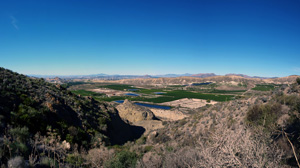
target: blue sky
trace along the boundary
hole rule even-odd
[[[142,75],[146,74],[191,73],[214,73],[218,74],[237,73],[270,77],[277,76],[300,75],[300,0],[182,0],[122,0],[118,1],[90,0],[85,1],[81,0],[2,0],[0,4],[0,66],[25,74],[60,75],[78,75],[103,73],[110,74],[131,74]]]

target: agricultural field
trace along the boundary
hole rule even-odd
[[[75,90],[71,91],[71,92],[77,95],[86,96],[102,96],[106,94],[103,94],[90,91],[84,90]]]
[[[136,101],[156,103],[163,103],[185,98],[196,99],[201,99],[205,100],[210,101],[210,100],[219,102],[228,101],[241,98],[247,90],[243,89],[244,86],[238,86],[234,87],[230,85],[228,90],[221,90],[216,88],[221,86],[219,85],[221,84],[213,83],[205,85],[186,86],[180,85],[173,85],[160,87],[146,86],[139,86],[124,84],[95,83],[71,83],[70,90],[74,93],[78,95],[87,96],[92,96],[95,100],[100,101],[106,101],[110,102],[119,100],[123,100],[127,99],[132,101]],[[250,90],[263,92],[273,90],[278,85],[272,84],[258,84]],[[97,93],[92,90],[98,88],[105,89],[109,89],[113,92],[120,93],[115,95],[107,95],[104,93]],[[131,95],[125,95],[133,93],[136,94],[135,96]],[[240,91],[239,88],[243,88]]]
[[[108,85],[98,86],[101,88],[107,88],[115,90],[123,90],[121,91],[125,90],[134,89],[139,89],[137,88],[136,88],[130,85],[125,85],[115,84],[113,85]]]
[[[142,88],[130,85],[116,84],[94,84],[87,86],[90,91],[93,88],[105,88],[123,92],[125,91],[132,92],[139,95],[137,96],[120,95],[116,96],[106,96],[103,94],[94,92],[85,90],[84,87],[87,87],[83,85],[82,87],[76,85],[77,90],[71,91],[76,94],[79,94],[83,96],[92,96],[95,100],[102,101],[114,101],[128,99],[132,101],[139,101],[157,103],[162,103],[176,100],[185,98],[189,98],[202,99],[210,101],[210,100],[219,101],[227,101],[231,100],[235,98],[236,93],[241,93],[245,90],[226,91],[228,90],[218,90],[208,89],[205,91],[200,92],[200,91],[183,90],[184,86],[178,87],[169,86],[165,88],[155,88],[148,86],[142,86],[145,88]]]
[[[209,93],[222,93],[226,94],[224,93],[229,94],[230,93],[231,94],[238,93],[242,93],[248,91],[246,90],[211,90],[213,91],[209,91]]]
[[[252,90],[261,91],[269,91],[274,90],[275,86],[276,85],[270,84],[258,84],[253,88],[252,89]]]

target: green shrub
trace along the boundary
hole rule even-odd
[[[144,149],[144,153],[146,153],[152,150],[153,146],[145,146]]]
[[[168,152],[172,152],[174,149],[174,148],[170,146],[166,146],[165,148]]]
[[[272,103],[274,104],[259,105],[255,105],[251,108],[249,110],[247,113],[246,119],[250,125],[255,126],[262,126],[266,128],[273,128],[276,124],[277,119],[281,116],[281,104],[277,103]]]
[[[109,161],[107,163],[106,167],[109,168],[134,168],[136,164],[138,157],[138,155],[136,153],[125,150],[122,151],[116,154],[116,156]]]
[[[16,128],[10,129],[9,132],[12,136],[15,141],[25,143],[29,137],[29,131],[27,127],[21,127],[23,128],[18,127]]]
[[[39,162],[40,167],[56,167],[54,166],[58,164],[51,158],[47,157],[46,157],[42,157]]]
[[[104,144],[102,143],[109,144],[109,140],[108,137],[103,134],[97,132],[94,136],[92,136],[90,144],[94,147],[100,147],[100,146]]]
[[[300,112],[300,96],[296,95],[292,94],[294,95],[282,95],[277,97],[277,101],[278,101],[282,104],[287,105],[292,109],[290,110],[294,110]]]
[[[299,76],[296,80],[297,84],[300,85],[300,79]]]
[[[67,159],[66,157],[66,161],[70,164],[75,167],[80,167],[84,162],[84,160],[81,156],[81,155],[74,153],[76,154],[68,154]]]
[[[27,144],[29,140],[29,132],[27,127],[22,127],[24,128],[16,127],[18,128],[13,128],[8,131],[8,136],[11,137],[5,140],[6,142],[4,143],[8,145],[12,155],[19,155],[24,156],[28,155],[29,150],[28,148],[28,144]]]
[[[140,138],[136,140],[136,144],[141,145],[146,143],[147,138],[144,136],[140,137]]]

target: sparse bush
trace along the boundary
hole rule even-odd
[[[66,158],[66,162],[67,162],[71,165],[76,167],[80,167],[84,162],[84,158],[78,153],[74,153],[72,154],[68,154]]]
[[[144,153],[146,153],[152,150],[153,146],[145,146],[144,149]]]
[[[29,131],[27,127],[21,127],[23,128],[18,127],[16,128],[10,129],[9,132],[12,136],[13,138],[14,139],[19,142],[25,143],[29,137]]]
[[[166,142],[171,140],[171,138],[167,135],[165,134],[167,133],[160,133],[162,132],[158,133],[159,134],[155,137],[152,138],[154,138],[153,141],[155,143],[166,143]]]
[[[108,163],[107,161],[106,167],[111,168],[133,168],[135,167],[137,162],[138,156],[136,153],[125,150],[122,151],[116,154],[114,158],[112,158]]]
[[[274,104],[258,105],[254,105],[247,113],[246,119],[249,123],[250,125],[257,126],[259,125],[267,128],[271,128],[275,126],[276,124],[277,119],[281,116],[281,104],[277,103],[272,103]]]
[[[171,146],[167,146],[165,147],[166,151],[171,152],[175,149]]]
[[[140,138],[136,140],[136,144],[141,145],[145,144],[147,139],[147,137],[143,136],[140,137]]]
[[[58,164],[52,159],[48,157],[42,157],[40,160],[39,165],[42,167],[56,167],[54,166]]]
[[[195,147],[187,146],[183,148],[178,148],[170,152],[166,153],[164,161],[164,167],[168,168],[179,167],[283,167],[280,164],[282,160],[282,152],[274,145],[267,145],[266,141],[263,137],[263,134],[255,135],[248,130],[243,127],[239,127],[235,130],[229,130],[226,126],[224,122],[219,129],[214,133],[209,136],[209,141],[204,141],[200,136],[198,140],[196,140],[197,146]]]
[[[99,133],[96,133],[92,138],[91,143],[92,147],[99,147],[106,144],[109,144],[108,137],[103,134]]]
[[[149,152],[144,154],[142,159],[139,160],[136,166],[138,168],[158,168],[163,167],[162,163],[162,159],[161,155],[154,152]]]
[[[102,167],[106,164],[104,163],[109,160],[113,157],[114,151],[113,149],[108,149],[104,147],[100,147],[102,148],[95,148],[88,151],[88,153],[85,158],[88,164],[92,167]]]
[[[5,136],[3,138],[3,143],[0,144],[1,149],[0,154],[4,156],[5,155],[7,155],[7,159],[8,158],[15,156],[28,156],[29,148],[28,148],[29,134],[27,126],[22,128],[18,127],[17,128],[13,128],[9,129]]]
[[[183,119],[179,121],[179,126],[184,126],[188,121],[185,119]]]

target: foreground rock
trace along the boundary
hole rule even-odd
[[[211,105],[218,103],[215,101],[210,100],[209,103],[207,100],[191,98],[184,98],[182,99],[176,100],[168,102],[160,103],[160,105],[164,105],[176,107],[184,107],[194,109],[202,107],[208,104],[212,104]]]
[[[184,113],[177,109],[172,110],[168,110],[158,109],[152,108],[151,110],[155,115],[156,116],[160,119],[164,121],[175,121],[180,120],[188,116],[189,115],[184,114]]]
[[[119,112],[120,117],[124,120],[126,120],[132,123],[144,120],[151,120],[155,119],[155,117],[152,111],[144,107],[142,107],[138,105],[133,104],[132,102],[126,99],[123,103],[124,104],[121,104],[116,107]]]

